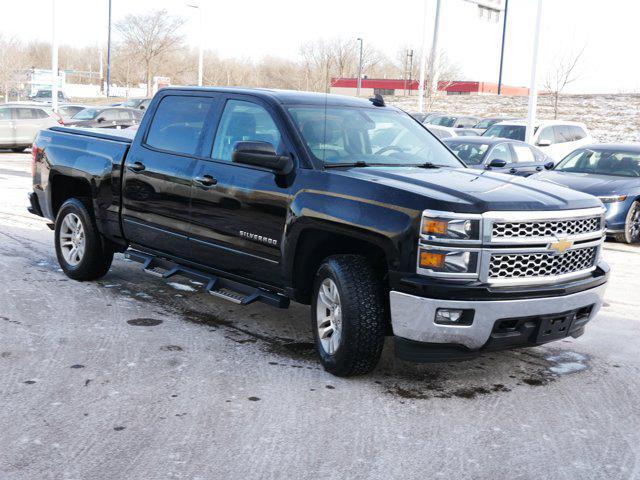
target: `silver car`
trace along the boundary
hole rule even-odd
[[[21,152],[31,146],[37,133],[41,130],[53,126],[60,125],[60,118],[48,106],[29,104],[2,104],[0,107],[0,148],[9,148],[15,152]]]

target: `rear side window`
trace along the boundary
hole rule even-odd
[[[173,96],[164,97],[157,108],[146,138],[146,144],[152,147],[172,152],[193,155],[197,152],[199,143],[202,137],[206,120],[215,100],[206,97]]]
[[[512,146],[516,156],[516,161],[519,163],[534,163],[535,159],[533,152],[530,148],[524,145],[516,145],[512,145]]]
[[[571,129],[574,142],[575,141],[580,140],[586,137],[586,134],[582,127],[576,126],[572,126],[570,127]]]
[[[574,134],[571,126],[563,125],[558,126],[554,126],[555,135],[557,139],[558,143],[562,143],[574,141]]]
[[[11,109],[7,108],[0,108],[0,120],[10,120],[11,118]]]
[[[17,108],[15,112],[15,119],[26,120],[43,118],[48,117],[46,113],[40,109],[28,108]]]
[[[557,131],[553,132],[556,127],[547,127],[542,129],[538,138],[539,143],[547,141],[551,144],[557,143],[561,141],[557,136]]]

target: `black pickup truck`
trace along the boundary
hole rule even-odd
[[[488,350],[537,345],[569,336],[578,337],[601,306],[609,268],[600,258],[604,231],[603,208],[597,198],[546,183],[466,168],[445,146],[409,115],[385,104],[381,96],[368,100],[313,93],[227,88],[174,88],[159,91],[135,134],[55,127],[40,132],[33,147],[33,186],[30,211],[52,221],[58,262],[69,277],[79,280],[95,280],[108,272],[115,251],[141,263],[146,272],[166,278],[177,274],[207,280],[207,292],[239,304],[261,301],[285,308],[291,300],[311,305],[311,325],[320,361],[329,372],[342,376],[366,373],[376,366],[386,336],[394,336],[396,356],[411,361],[446,361],[472,358]]]

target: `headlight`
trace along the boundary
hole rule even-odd
[[[433,241],[471,243],[480,241],[480,227],[481,223],[479,215],[456,215],[444,212],[424,211],[421,224],[421,234],[425,239]]]
[[[418,262],[418,273],[435,276],[449,277],[472,278],[477,276],[478,268],[479,251],[469,249],[437,248],[426,246],[419,247]]]
[[[600,196],[598,197],[602,203],[612,203],[621,202],[627,199],[627,195],[611,195],[609,196]]]

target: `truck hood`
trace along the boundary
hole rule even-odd
[[[553,171],[548,171],[535,175],[535,179],[543,180],[554,184],[568,187],[591,195],[602,196],[616,194],[629,194],[630,191],[640,188],[640,178],[634,178],[617,176]]]
[[[485,170],[480,171],[468,168],[436,168],[432,169],[396,167],[364,167],[332,171],[337,174],[343,175],[413,193],[425,197],[425,208],[448,210],[463,213],[482,213],[495,210],[503,211],[516,210],[530,211],[539,210],[561,210],[597,207],[602,205],[599,200],[590,195],[549,183],[516,176],[497,173]]]

